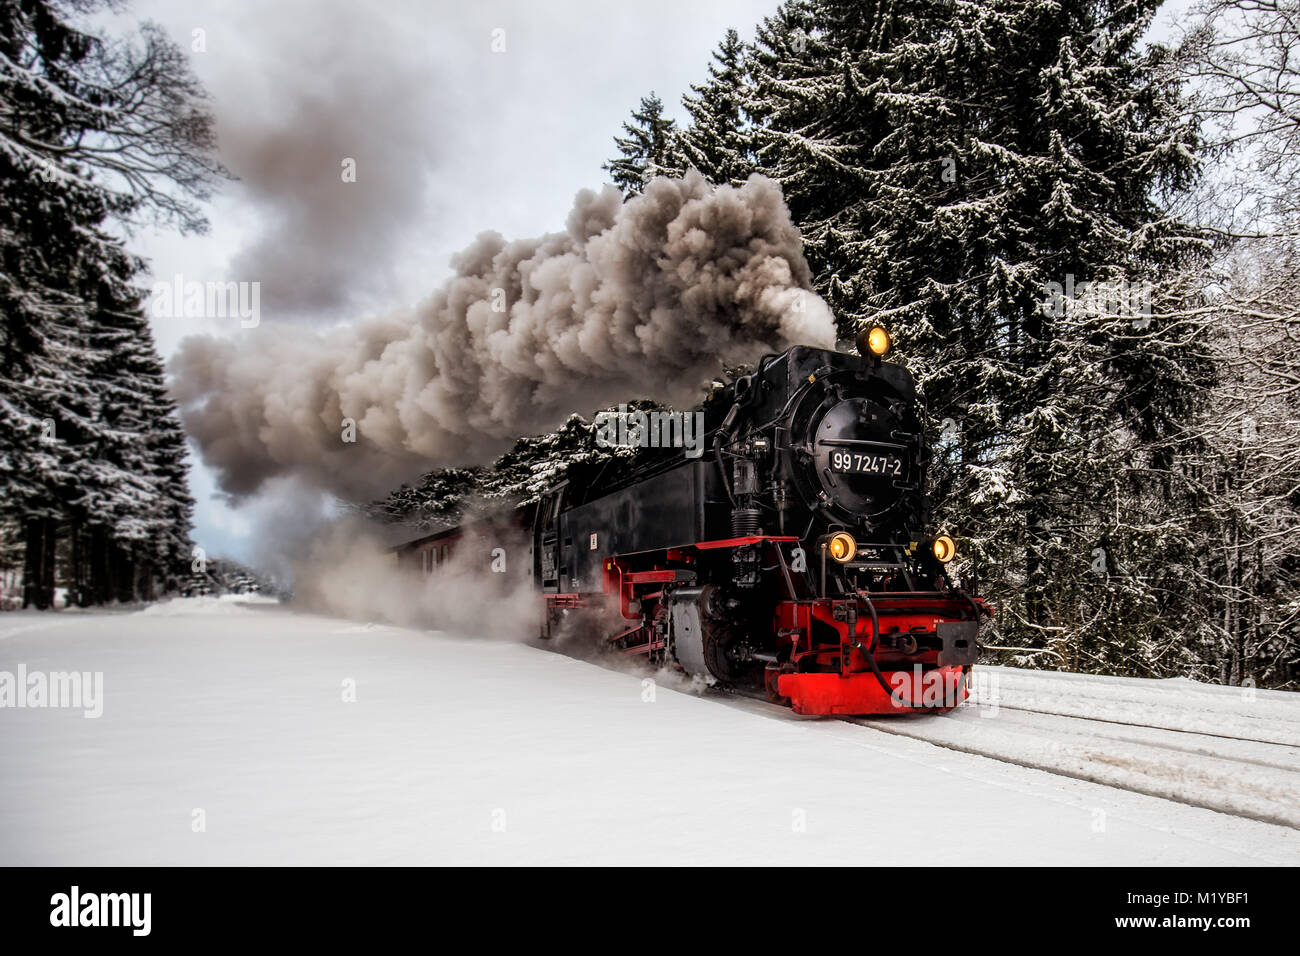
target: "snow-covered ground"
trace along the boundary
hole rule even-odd
[[[525,645],[354,623],[294,612],[274,604],[193,598],[130,613],[10,613],[0,616],[0,673],[102,672],[101,717],[73,708],[0,708],[0,864],[505,863],[1100,864],[1147,865],[1300,863],[1300,830],[1238,815],[1285,819],[1297,814],[1300,696],[1207,687],[1185,682],[1134,681],[987,669],[998,690],[997,706],[964,707],[951,717],[903,717],[862,724],[799,717],[757,701],[691,693],[670,680],[603,667]],[[1096,776],[1091,768],[1111,766],[1117,777]]]
[[[869,726],[958,750],[1300,829],[1300,694],[1199,684],[1188,680],[1140,680],[979,667],[972,704],[944,717],[905,722],[872,720]]]

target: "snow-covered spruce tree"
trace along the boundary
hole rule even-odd
[[[198,106],[201,95],[182,53],[155,28],[147,25],[130,41],[107,42],[73,26],[72,18],[92,11],[96,3],[30,2],[0,4],[0,175],[7,183],[0,197],[0,297],[4,305],[0,339],[0,402],[7,426],[0,438],[0,487],[5,517],[21,526],[26,541],[25,602],[48,608],[55,585],[56,540],[61,533],[69,538],[64,581],[79,602],[148,595],[157,561],[139,557],[187,550],[189,502],[184,488],[183,435],[171,417],[161,370],[133,283],[142,266],[107,229],[108,222],[161,221],[196,230],[205,225],[192,199],[205,197],[208,182],[221,171],[207,157],[212,144],[211,120]]]
[[[57,421],[47,411],[68,388],[59,378],[37,386],[37,360],[59,351],[47,340],[60,337],[75,348],[78,325],[74,298],[65,291],[70,281],[68,265],[78,246],[79,208],[94,198],[55,182],[58,171],[25,154],[10,131],[16,123],[24,125],[34,137],[51,136],[57,128],[58,118],[50,116],[54,99],[31,80],[21,62],[25,37],[15,4],[0,6],[0,52],[5,57],[0,75],[0,106],[5,122],[0,135],[0,233],[0,409],[5,419],[0,434],[0,505],[24,543],[25,600],[48,608],[54,592],[54,543],[59,510],[51,489],[57,486],[60,473]],[[85,395],[78,395],[72,409],[84,404]],[[66,55],[76,56],[75,45]],[[57,35],[48,42],[63,42]]]
[[[190,563],[193,501],[187,489],[186,439],[173,402],[167,390],[163,368],[137,294],[133,290],[125,302],[105,304],[94,316],[100,415],[107,438],[95,457],[100,468],[109,465],[133,477],[130,483],[119,482],[109,488],[101,508],[92,512],[85,523],[89,536],[89,562],[106,564],[112,574],[94,574],[100,592],[87,597],[100,602],[111,594],[117,600],[151,599],[156,577],[165,590],[173,590],[183,569]],[[124,494],[138,485],[144,490],[137,498]]]
[[[463,503],[474,496],[476,492],[489,478],[488,469],[482,468],[440,469],[426,473],[413,485],[403,485],[382,499],[365,505],[360,512],[366,516],[382,523],[400,525],[415,531],[433,531],[456,524],[461,515]]]
[[[179,578],[176,589],[182,597],[229,594],[242,595],[261,593],[270,596],[280,594],[280,589],[274,580],[238,562],[226,558],[214,557],[207,560],[202,570],[193,570]]]
[[[479,510],[491,511],[536,501],[543,493],[579,470],[597,470],[633,456],[637,449],[620,446],[607,447],[598,442],[596,423],[574,414],[558,429],[547,434],[522,438],[488,468],[435,470],[424,475],[416,486],[403,486],[384,499],[366,506],[365,513],[374,519],[422,530],[434,530],[452,525]],[[628,402],[628,409],[646,411],[667,409],[658,403]]]
[[[640,193],[647,182],[659,175],[678,175],[683,171],[676,152],[676,126],[674,121],[663,116],[663,101],[653,91],[647,96],[642,97],[638,108],[632,111],[631,121],[623,124],[625,136],[615,136],[615,144],[621,154],[601,167],[609,172],[614,183],[620,187],[626,197]]]
[[[22,530],[25,546],[24,601],[44,609],[52,604],[55,582],[55,545],[62,523],[92,513],[99,489],[123,479],[130,485],[136,479],[111,467],[96,467],[95,450],[104,441],[94,369],[98,357],[92,344],[88,303],[97,298],[97,274],[123,255],[114,244],[99,242],[94,228],[106,213],[103,198],[72,175],[63,178],[36,163],[15,162],[14,150],[0,152],[0,173],[8,183],[0,198],[0,253],[3,257],[3,352],[0,357],[3,379],[0,395],[8,426],[0,432],[0,474],[3,508]],[[6,101],[19,99],[7,83],[3,89]]]
[[[1168,214],[1162,197],[1194,176],[1196,139],[1159,51],[1138,46],[1158,3],[919,0],[908,4],[796,0],[760,26],[750,64],[753,82],[748,110],[759,125],[760,168],[779,179],[806,243],[819,291],[831,301],[846,335],[871,322],[887,325],[925,392],[941,453],[936,464],[941,520],[969,541],[972,565],[1000,610],[996,640],[1006,645],[1048,649],[1078,668],[1153,673],[1169,664],[1156,650],[1177,643],[1182,621],[1169,613],[1184,580],[1168,560],[1186,542],[1163,501],[1159,473],[1171,468],[1196,396],[1211,376],[1201,327],[1160,313],[1170,300],[1163,283],[1179,265],[1204,253],[1202,238]]]
[[[691,86],[692,91],[681,100],[691,121],[677,136],[677,149],[683,166],[697,168],[711,183],[741,185],[755,170],[755,159],[752,135],[744,108],[746,98],[745,47],[735,29],[730,29],[713,54],[707,82]]]

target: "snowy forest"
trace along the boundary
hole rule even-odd
[[[752,43],[727,31],[673,120],[661,97],[648,90],[614,138],[604,173],[630,197],[655,178],[697,170],[714,184],[741,184],[757,172],[781,185],[820,293],[833,310],[845,348],[862,327],[886,326],[926,400],[935,522],[962,543],[961,577],[975,580],[997,612],[986,638],[990,659],[1060,669],[1296,688],[1300,666],[1300,0],[1201,0],[1160,43],[1149,39],[1158,0],[914,0],[908,3],[790,0],[757,25]],[[129,602],[205,587],[206,560],[193,543],[186,440],[144,309],[147,263],[131,252],[133,231],[144,225],[202,232],[204,203],[223,179],[212,118],[183,52],[157,27],[107,39],[73,25],[95,3],[0,0],[0,414],[0,581],[27,606]],[[613,453],[595,443],[587,408],[553,433],[526,437],[491,466],[435,471],[362,509],[373,518],[420,529],[450,524],[470,505],[531,501],[575,464]]]
[[[964,568],[997,609],[988,658],[1029,666],[1294,688],[1300,676],[1300,276],[1297,271],[1300,225],[1300,7],[1295,0],[1214,0],[1191,8],[1165,43],[1145,42],[1160,3],[917,0],[908,4],[791,0],[758,25],[752,44],[728,31],[701,80],[682,99],[686,122],[673,121],[655,92],[645,94],[618,135],[606,172],[630,196],[655,177],[697,169],[712,182],[739,184],[756,172],[778,181],[802,234],[817,290],[833,308],[845,345],[864,326],[883,324],[924,392],[934,456],[931,473],[936,520],[963,542]],[[436,471],[367,508],[370,515],[427,528],[451,522],[469,502],[528,500],[578,462],[606,453],[590,440],[591,422],[575,416],[555,434],[525,439],[490,468]]]
[[[159,30],[146,26],[137,35],[110,42],[75,28],[68,17],[87,5],[5,0],[0,5],[0,305],[0,416],[0,574],[26,607],[50,608],[58,587],[67,603],[81,605],[147,600],[182,587],[193,574],[207,574],[190,541],[193,504],[187,485],[187,446],[143,308],[144,294],[138,285],[147,265],[128,250],[131,229],[150,222],[199,231],[206,226],[198,205],[222,171],[212,160],[213,130],[184,54]]]

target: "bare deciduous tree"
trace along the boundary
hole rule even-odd
[[[201,87],[191,71],[186,55],[156,24],[143,23],[136,35],[114,40],[78,30],[68,40],[78,48],[74,57],[52,64],[36,30],[15,30],[10,48],[0,47],[0,146],[21,165],[36,167],[48,179],[72,179],[103,193],[113,213],[128,223],[146,218],[180,227],[183,232],[203,231],[207,225],[198,203],[210,197],[212,184],[228,174],[213,158],[215,142],[214,124]],[[75,2],[55,5],[75,13],[88,12],[103,2]]]

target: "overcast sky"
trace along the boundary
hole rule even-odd
[[[653,4],[612,4],[604,0],[491,0],[487,2],[310,0],[135,0],[123,18],[156,20],[190,53],[217,116],[222,160],[239,179],[226,185],[210,206],[211,233],[193,238],[158,232],[135,236],[134,247],[151,260],[154,279],[260,281],[262,322],[332,324],[418,302],[449,274],[448,258],[486,228],[514,237],[560,230],[577,190],[607,181],[600,167],[613,153],[612,137],[643,94],[655,89],[678,119],[682,92],[704,78],[711,51],[730,26],[749,39],[758,20],[774,11],[778,0],[658,0]],[[234,511],[216,497],[212,477],[196,462],[191,485],[197,501],[196,540],[211,553],[247,558],[251,531],[265,516],[256,508]],[[198,332],[240,335],[239,319],[153,319],[159,348],[169,356],[182,336]],[[356,183],[344,183],[340,174],[343,159],[356,160]]]

